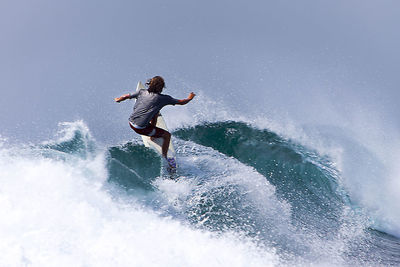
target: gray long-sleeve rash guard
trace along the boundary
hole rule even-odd
[[[132,113],[129,119],[129,121],[136,125],[140,127],[146,127],[152,119],[164,106],[169,105],[175,105],[180,101],[168,95],[153,93],[151,93],[144,89],[142,89],[132,94],[130,94],[130,98],[135,98],[137,99]]]

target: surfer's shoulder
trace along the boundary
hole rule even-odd
[[[170,98],[173,97],[167,94],[163,94],[159,93],[158,95],[161,97],[165,97]]]

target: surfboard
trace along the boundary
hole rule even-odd
[[[150,137],[142,135],[142,139],[145,146],[153,149],[160,155],[162,155],[162,149],[163,139],[161,138],[157,138],[153,141]],[[169,131],[165,122],[161,114],[161,112],[157,118],[157,122],[156,126],[165,130],[169,132]],[[172,138],[169,145],[169,149],[167,154],[168,158],[172,158],[176,161],[175,149],[174,148],[172,142]],[[139,81],[137,85],[136,91],[138,91],[142,89],[146,89],[144,85],[143,85],[141,81]],[[172,173],[176,172],[176,168],[174,169],[167,167],[168,172]]]

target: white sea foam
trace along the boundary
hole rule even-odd
[[[104,158],[101,154],[86,160],[69,160],[57,161],[51,158],[46,158],[25,152],[18,153],[1,150],[0,155],[0,250],[0,266],[177,266],[272,266],[279,263],[279,258],[272,249],[260,248],[251,241],[229,233],[220,235],[193,229],[174,219],[161,217],[150,210],[145,210],[133,201],[126,202],[114,200],[108,192],[103,189],[102,184],[108,178]]]
[[[353,166],[348,166],[348,168],[354,167],[357,170],[346,174],[345,183],[351,194],[353,201],[359,206],[363,208],[371,218],[372,227],[390,234],[400,237],[400,179],[400,169],[398,163],[400,158],[399,154],[394,152],[388,154],[391,159],[380,163],[378,157],[367,158],[357,157],[362,159]],[[351,151],[353,156],[354,151]]]

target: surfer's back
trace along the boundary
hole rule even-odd
[[[158,93],[152,93],[147,90],[143,89],[138,92],[136,99],[137,98],[132,115],[130,116],[129,120],[136,125],[143,127],[147,125],[154,116],[156,114],[161,110],[161,108],[167,105],[173,105],[177,104],[179,100],[172,97],[171,96]]]

